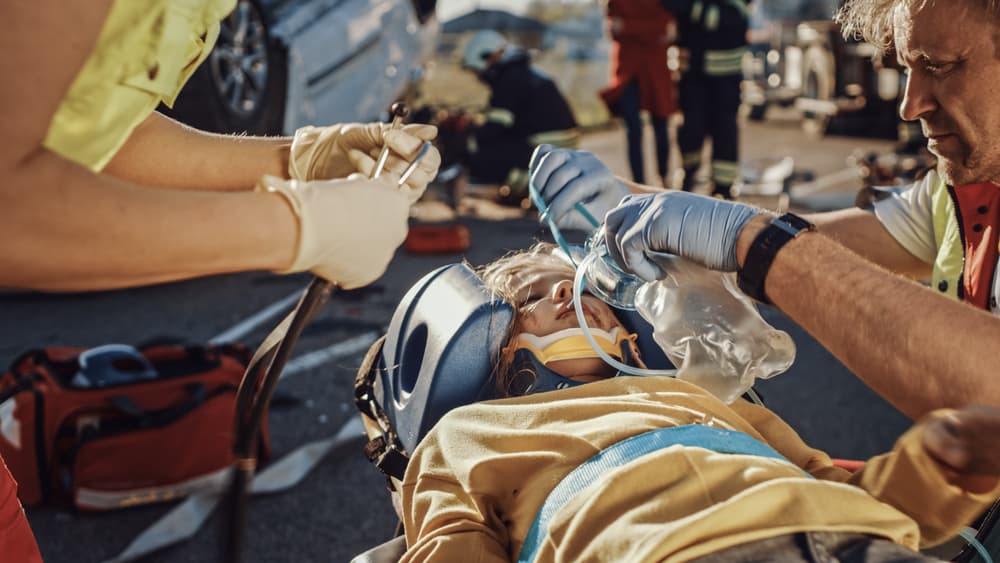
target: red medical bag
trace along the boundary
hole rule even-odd
[[[69,502],[81,510],[102,510],[168,500],[207,490],[217,490],[225,481],[233,461],[233,435],[236,392],[251,354],[242,345],[200,346],[161,344],[135,348],[124,345],[110,345],[89,349],[64,347],[35,350],[22,354],[0,378],[0,452],[18,483],[18,495],[25,506],[47,501]],[[267,459],[269,442],[266,420],[261,433],[260,458]]]

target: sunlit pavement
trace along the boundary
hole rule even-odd
[[[307,285],[307,275],[280,277],[265,273],[248,273],[124,291],[62,295],[0,293],[4,321],[0,329],[0,361],[7,363],[26,348],[57,344],[95,345],[113,342],[135,343],[163,334],[204,342]],[[342,562],[391,536],[395,523],[382,479],[362,456],[359,442],[329,455],[302,484],[289,491],[253,500],[247,526],[245,561]],[[905,419],[872,394],[808,336],[774,310],[765,310],[765,317],[794,336],[799,354],[792,371],[759,385],[767,403],[799,430],[808,442],[838,457],[861,458],[886,450],[907,424]],[[477,265],[545,236],[531,217],[500,222],[466,219],[474,244],[464,255],[412,256],[401,250],[385,276],[369,289],[335,296],[300,342],[296,355],[323,349],[359,334],[381,332],[404,291],[432,267],[465,259]],[[331,436],[350,417],[356,416],[351,400],[353,376],[364,352],[359,351],[297,373],[281,382],[271,418],[272,442],[277,457],[310,440]],[[170,507],[161,505],[101,514],[77,514],[69,510],[49,507],[29,509],[29,516],[47,563],[90,563],[111,557]],[[815,194],[840,194],[849,202],[860,184],[845,171],[847,158],[854,149],[885,150],[888,142],[842,138],[811,142],[792,120],[776,118],[769,122],[748,124],[743,131],[743,158],[748,159],[794,156],[797,169],[835,180],[812,187]],[[194,539],[145,559],[156,562],[203,562],[221,559],[222,518],[217,514]],[[617,173],[626,174],[623,131],[611,130],[586,136],[582,147],[597,152]],[[254,328],[242,340],[255,347],[275,319]]]

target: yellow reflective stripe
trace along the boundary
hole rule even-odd
[[[729,4],[738,10],[744,18],[749,18],[749,9],[746,2],[742,0],[730,0]]]
[[[738,47],[733,49],[723,50],[708,50],[705,52],[706,60],[730,60],[734,59],[738,60],[742,58],[743,54],[747,51],[747,47]]]
[[[713,4],[709,8],[706,14],[704,25],[705,29],[709,31],[713,31],[717,29],[720,17],[719,12],[719,8]]]
[[[682,154],[682,164],[684,168],[690,168],[700,166],[702,157],[702,154],[700,148],[699,150],[692,152]]]
[[[945,182],[935,174],[931,188],[931,203],[935,240],[938,249],[932,271],[931,288],[953,299],[958,299],[958,282],[964,270],[964,247],[954,204]]]
[[[731,161],[712,161],[712,177],[715,181],[726,184],[732,184],[739,176],[739,164]]]
[[[698,0],[693,3],[691,14],[691,21],[697,21],[701,19],[703,8],[702,1]]]
[[[554,145],[561,148],[574,148],[578,146],[580,138],[580,133],[576,128],[571,129],[548,131],[538,133],[529,137],[529,144],[534,145],[547,144]]]
[[[747,51],[746,47],[740,47],[735,49],[706,51],[704,68],[706,73],[716,75],[738,74],[742,72],[742,59]]]
[[[513,126],[514,120],[514,114],[509,110],[501,108],[489,108],[486,113],[486,120],[489,122],[497,123],[507,127]]]

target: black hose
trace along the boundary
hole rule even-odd
[[[228,494],[230,517],[227,533],[225,562],[239,563],[242,555],[242,543],[248,503],[248,490],[256,468],[260,429],[275,388],[282,372],[301,333],[336,288],[335,284],[315,276],[303,293],[295,309],[275,328],[258,349],[248,367],[237,394],[236,404],[234,452],[236,463]]]

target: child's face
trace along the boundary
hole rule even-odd
[[[530,300],[520,308],[521,324],[521,331],[539,336],[545,336],[560,330],[580,327],[572,301],[572,281],[564,279],[551,284],[539,298]],[[618,372],[599,358],[580,358],[578,359],[554,361],[547,366],[565,377],[579,381],[594,381],[613,376]],[[614,328],[622,326],[609,306],[599,299],[585,292],[582,296],[583,313],[589,328],[601,329],[609,332]],[[536,285],[534,289],[538,290],[543,289]]]

